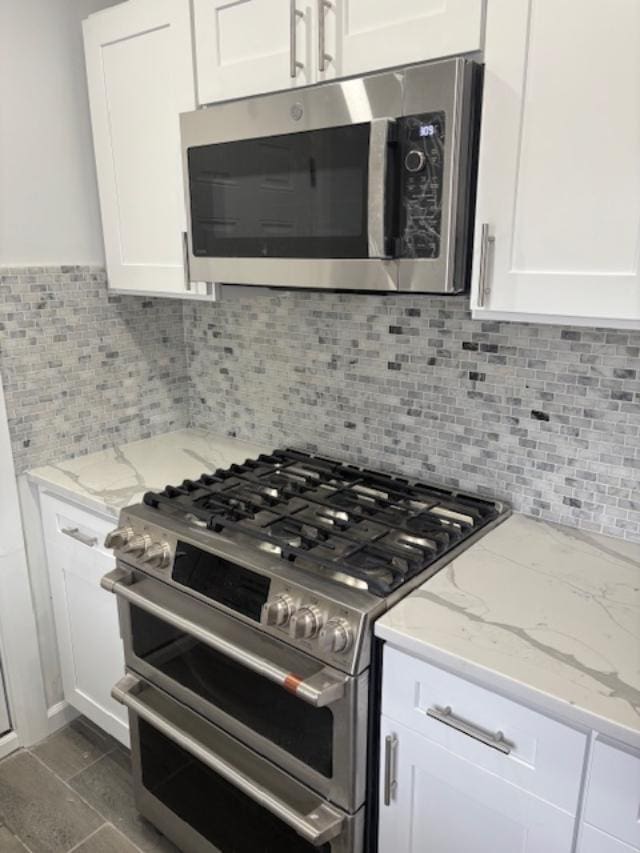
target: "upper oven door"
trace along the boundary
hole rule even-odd
[[[117,569],[104,580],[118,597],[120,622],[127,666],[244,742],[337,804],[354,811],[364,800],[367,725],[368,671],[353,679],[218,610],[156,580]]]
[[[382,75],[217,105],[180,116],[189,228],[190,273],[192,278],[227,283],[395,290],[396,267],[388,258],[394,252],[390,239],[394,224],[393,192],[395,159],[390,150],[402,104],[402,88],[399,75]]]

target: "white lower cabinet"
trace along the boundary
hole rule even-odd
[[[396,741],[390,756],[391,795],[386,804],[384,777],[381,784],[379,839],[381,853],[469,853],[473,851],[492,853],[570,853],[572,847],[575,817],[450,752],[446,749],[389,718],[383,717],[381,732],[381,767],[385,770],[388,736]]]
[[[125,744],[129,742],[126,710],[111,698],[110,690],[124,673],[124,659],[115,597],[100,587],[100,579],[115,567],[113,556],[101,547],[107,532],[114,527],[113,522],[66,503],[48,495],[43,495],[41,501],[45,541],[65,699],[73,707]]]
[[[597,737],[593,745],[586,789],[584,812],[584,824],[581,838],[580,853],[613,853],[617,851],[640,851],[640,753]]]
[[[586,825],[582,828],[580,841],[578,845],[578,853],[638,853],[638,848],[630,846],[623,842],[592,826]]]

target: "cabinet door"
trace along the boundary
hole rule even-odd
[[[579,853],[639,853],[639,848],[632,847],[621,841],[596,828],[585,824],[582,828],[579,844],[577,849]]]
[[[335,0],[337,19],[337,63],[339,77],[478,50],[482,47],[483,0]]]
[[[640,2],[623,0],[607,3],[595,0],[489,0],[487,14],[484,95],[481,132],[472,298],[474,316],[555,322],[559,320],[640,329]],[[482,227],[495,242],[482,241]]]
[[[115,567],[114,558],[100,547],[106,530],[114,526],[108,522],[92,518],[90,514],[66,507],[57,500],[43,500],[43,523],[65,698],[72,706],[128,746],[127,711],[110,697],[110,689],[124,674],[124,658],[115,597],[100,587],[100,579]]]
[[[198,100],[202,104],[310,84],[315,80],[311,57],[311,15],[309,7],[301,0],[194,0],[194,18],[198,91]]]
[[[195,98],[189,0],[130,0],[90,16],[84,23],[85,48],[95,153],[107,266],[110,287],[118,290],[180,295],[186,290],[183,260],[183,234],[186,228],[179,125],[179,112],[195,109]]]
[[[468,853],[473,850],[489,850],[494,853],[568,853],[572,850],[575,819],[572,815],[502,780],[384,716],[381,731],[381,768],[379,842],[379,853]],[[386,736],[395,737],[395,749],[392,753],[391,778],[394,782],[389,805],[385,805]]]

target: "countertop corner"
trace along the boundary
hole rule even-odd
[[[516,513],[403,600],[376,623],[376,634],[397,648],[468,677],[523,702],[633,745],[640,745],[640,546],[621,540],[540,521]]]

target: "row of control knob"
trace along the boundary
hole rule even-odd
[[[171,563],[171,548],[166,542],[154,542],[149,534],[138,534],[130,527],[120,527],[110,532],[105,539],[105,547],[109,549],[116,549],[123,554],[129,554],[141,562],[160,569],[166,568]]]
[[[283,594],[265,603],[262,610],[262,621],[265,625],[288,629],[289,635],[294,639],[313,639],[317,637],[320,648],[326,653],[343,653],[349,650],[353,643],[353,632],[349,623],[345,618],[333,617],[326,621],[321,611],[313,605],[306,605],[296,609],[293,601],[290,596]]]

